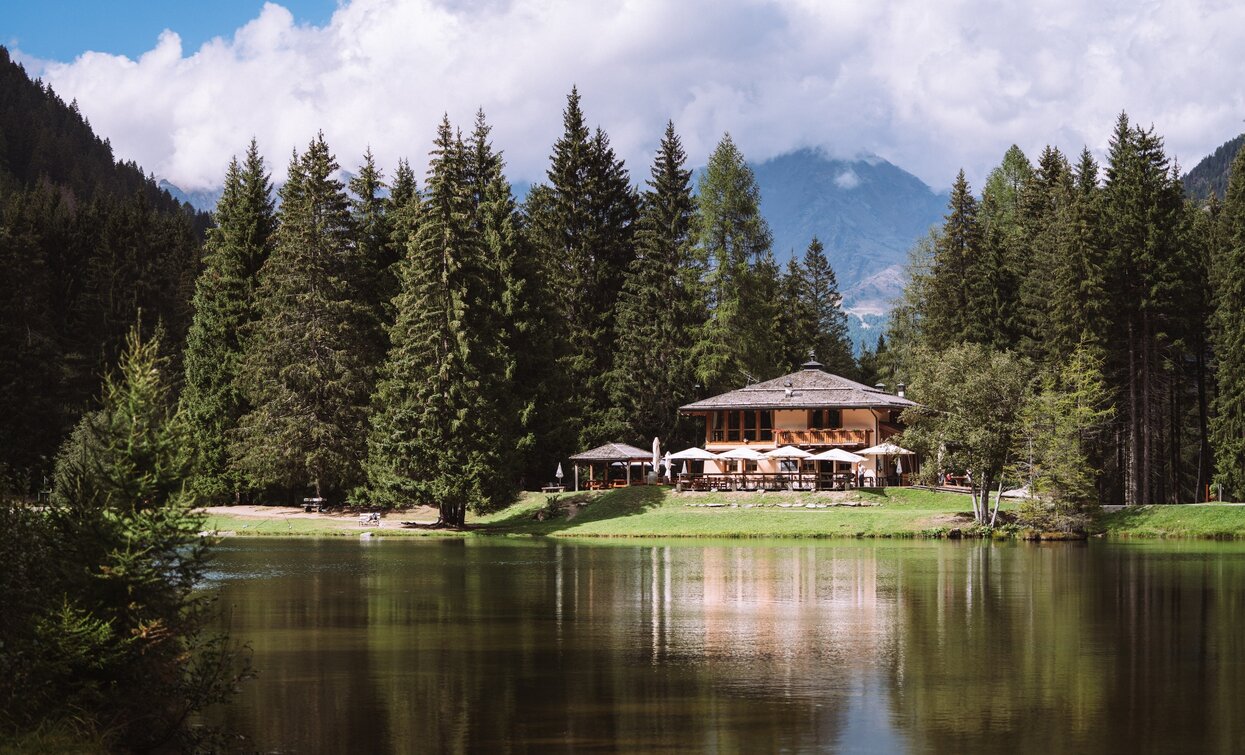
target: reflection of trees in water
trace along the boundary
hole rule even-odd
[[[1239,553],[1227,559],[1198,555],[1184,562],[1168,559],[1155,550],[1073,545],[1000,547],[967,544],[903,562],[899,602],[901,650],[892,678],[894,712],[912,740],[933,751],[1107,752],[1126,751],[1240,751],[1244,727],[1232,719],[1245,688],[1245,646],[1239,629],[1243,611],[1245,564]]]
[[[453,540],[424,543],[272,543],[241,548],[229,557],[234,572],[281,572],[272,578],[229,584],[227,595],[237,605],[234,635],[253,642],[260,676],[224,714],[233,728],[255,731],[255,746],[345,751],[398,749],[436,751],[590,748],[762,751],[850,748],[999,751],[1242,750],[1242,726],[1232,719],[1244,689],[1245,558],[1239,548],[1208,557],[1142,548],[900,543],[848,543],[769,547],[746,545],[590,545]]]

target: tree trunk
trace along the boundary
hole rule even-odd
[[[1000,477],[998,488],[997,495],[991,516],[989,525],[992,529],[995,525],[999,508],[1001,503],[1001,499],[1004,485],[1004,479]]]
[[[1128,375],[1129,409],[1128,413],[1129,435],[1128,461],[1125,476],[1125,504],[1136,505],[1139,499],[1140,487],[1138,476],[1140,461],[1139,455],[1140,447],[1139,402],[1137,380],[1136,338],[1133,324],[1130,322],[1128,328]]]
[[[1202,501],[1206,495],[1207,486],[1209,482],[1209,472],[1211,461],[1208,422],[1207,375],[1205,353],[1205,347],[1202,342],[1203,336],[1199,335],[1196,359],[1198,404],[1199,442],[1198,467],[1196,483],[1195,500]]]
[[[1141,402],[1142,416],[1141,431],[1142,451],[1141,456],[1142,462],[1140,472],[1141,492],[1139,504],[1146,505],[1153,503],[1153,455],[1152,440],[1154,432],[1152,414],[1154,385],[1151,364],[1153,351],[1148,312],[1143,312],[1142,325],[1142,389]]]

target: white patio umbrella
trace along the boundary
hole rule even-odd
[[[698,447],[693,447],[673,454],[666,454],[669,460],[679,459],[685,462],[683,466],[683,472],[686,473],[690,472],[689,464],[691,460],[714,461],[719,459],[718,455]]]
[[[765,455],[751,448],[742,447],[732,449],[719,455],[720,459],[742,460],[757,461],[765,459]]]
[[[652,470],[655,474],[661,461],[660,443],[658,437],[654,437],[652,444]]]
[[[560,485],[562,479],[564,475],[561,463],[559,461],[555,474],[555,476],[558,480]]]
[[[813,454],[797,447],[788,445],[779,447],[765,453],[764,456],[768,458],[787,459],[805,459],[813,457]]]
[[[836,461],[856,464],[865,461],[865,457],[839,448],[832,448],[812,456],[811,459],[815,460],[830,461]]]
[[[861,455],[888,456],[891,455],[914,455],[914,451],[908,450],[888,441],[857,452]]]
[[[668,458],[672,459],[689,460],[716,460],[720,458],[718,455],[701,448],[693,447],[673,454],[668,454]]]
[[[716,458],[729,459],[749,460],[756,461],[766,458],[765,455],[751,448],[735,448],[721,454]]]
[[[671,455],[669,451],[667,451],[664,456],[663,461],[666,476],[673,479],[673,471],[671,465],[672,460]]]
[[[913,455],[916,453],[888,441],[863,450],[859,452],[862,455],[867,455],[885,457],[894,456]],[[897,465],[897,472],[902,472],[902,467]]]

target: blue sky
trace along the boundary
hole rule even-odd
[[[1034,160],[1048,144],[1075,156],[1085,146],[1101,158],[1119,112],[1164,136],[1168,152],[1187,168],[1242,130],[1245,105],[1239,62],[1245,58],[1245,3],[1238,0],[885,0],[340,0],[142,2],[0,0],[0,37],[31,72],[78,106],[118,155],[190,191],[218,187],[229,161],[255,137],[279,181],[291,154],[322,130],[342,165],[353,169],[368,148],[387,172],[406,157],[420,173],[441,115],[464,127],[483,108],[515,181],[541,180],[571,86],[578,86],[589,125],[602,127],[637,179],[646,174],[667,119],[672,119],[693,165],[701,165],[726,131],[754,162],[809,146],[839,157],[880,155],[937,188],[948,187],[961,167],[976,188],[1013,143]]]
[[[258,15],[265,2],[260,0],[5,0],[0,5],[0,29],[5,45],[36,58],[69,62],[85,51],[107,52],[135,58],[153,47],[162,31],[171,29],[180,35],[187,49],[194,49],[215,36],[231,36],[235,30]],[[337,5],[336,0],[283,0],[282,4],[291,11],[298,22],[322,25],[328,21]]]

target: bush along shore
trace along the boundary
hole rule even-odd
[[[486,535],[615,538],[834,538],[993,538],[1037,540],[1165,538],[1245,539],[1245,505],[1217,504],[1145,506],[1101,512],[1080,532],[1045,531],[1026,526],[1018,517],[1018,505],[1005,499],[993,528],[974,523],[968,495],[902,488],[837,492],[679,493],[665,487],[643,486],[597,493],[525,494],[515,504],[491,514],[471,517],[462,529],[429,529],[436,513],[431,509],[387,513],[373,521],[355,511],[307,515],[300,510],[275,507],[217,508],[207,511],[206,532],[228,536],[460,537]]]

